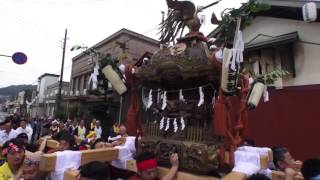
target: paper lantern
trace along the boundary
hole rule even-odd
[[[110,65],[108,65],[102,69],[102,71],[104,75],[108,80],[119,95],[121,95],[127,91],[127,88],[124,83],[120,78],[119,76],[113,69]]]
[[[314,22],[317,18],[317,6],[315,2],[309,2],[305,4],[304,4],[302,8],[302,12],[304,21],[309,22]]]
[[[226,93],[227,95],[231,95],[236,93],[237,89],[236,85],[237,83],[237,71],[232,70],[230,67],[231,60],[232,56],[232,50],[230,49],[224,48],[223,55],[222,69],[221,78],[221,88],[225,94]]]
[[[253,85],[249,94],[248,95],[248,99],[247,103],[248,107],[250,110],[255,108],[257,107],[259,103],[265,88],[265,84],[261,82],[257,81],[253,84]]]

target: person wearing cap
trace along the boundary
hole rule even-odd
[[[28,136],[28,142],[31,143],[31,142],[33,131],[31,127],[27,126],[27,122],[26,119],[22,119],[20,122],[20,127],[16,129],[17,134],[26,133]]]
[[[129,178],[128,180],[156,180],[158,179],[157,168],[158,167],[156,158],[154,154],[150,152],[143,152],[139,154],[138,154],[136,158],[136,163],[138,171],[138,174]],[[173,153],[170,157],[170,162],[172,166],[169,171],[168,174],[163,177],[162,180],[173,180],[175,177],[179,167],[179,162],[178,155],[177,153]]]
[[[24,161],[25,155],[24,142],[20,139],[11,139],[4,144],[2,150],[2,156],[6,157],[6,162],[0,166],[0,180],[11,180],[20,179],[22,176],[22,172],[20,169],[22,166]]]
[[[11,118],[9,117],[4,118],[6,119],[2,119],[2,121],[0,123],[0,130],[1,128],[0,135],[0,145],[2,146],[5,142],[14,138],[18,135],[16,131],[17,130],[12,129]]]

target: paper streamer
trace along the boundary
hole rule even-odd
[[[185,102],[185,99],[182,92],[182,89],[180,89],[179,92],[179,100],[183,102]]]
[[[176,118],[174,118],[174,123],[173,121],[174,129],[175,134],[176,133],[178,129],[178,127]]]
[[[167,96],[166,95],[167,91],[164,91],[163,99],[162,108],[160,109],[164,110],[166,108],[167,104]]]
[[[162,117],[162,119],[160,121],[160,127],[159,125],[160,129],[161,131],[164,127],[164,119],[166,118]]]
[[[181,115],[180,123],[181,121],[181,130],[184,130],[185,128],[185,122],[183,117]]]
[[[199,93],[200,97],[199,102],[197,106],[199,107],[204,104],[204,97],[203,88],[201,87],[199,87]]]
[[[147,109],[149,109],[152,105],[153,101],[152,100],[152,89],[150,89],[148,99]]]
[[[167,122],[166,126],[165,131],[168,131],[170,126],[170,118],[167,118]]]

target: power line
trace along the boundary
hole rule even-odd
[[[10,13],[12,17],[13,16],[18,20],[24,24],[24,25],[29,26],[29,25],[36,26],[36,25],[31,22],[31,21],[20,15],[9,7],[5,5],[6,4],[0,2],[1,7],[2,5],[2,10],[6,11],[9,15]],[[38,29],[37,27],[36,29]]]
[[[39,4],[42,5],[67,5],[84,4],[93,3],[105,1],[110,1],[108,0],[85,0],[81,1],[67,2],[56,2],[52,1],[50,2],[36,1],[32,1],[16,0],[11,0],[19,3]]]
[[[0,3],[1,7],[0,5],[0,11],[1,9],[0,13],[10,18],[16,22],[20,25],[24,27],[27,26],[28,26],[28,24],[22,20],[22,19],[18,17],[13,14],[10,13],[10,11],[8,11],[8,9],[2,7],[2,5],[4,4]]]
[[[38,36],[42,40],[44,45],[47,46],[47,41],[51,41],[58,40],[58,38],[52,37],[50,37],[48,31],[42,28],[28,19],[18,13],[5,4],[0,2],[0,11],[1,9],[0,13],[10,18],[20,25],[21,26],[28,29],[33,32],[34,35]]]

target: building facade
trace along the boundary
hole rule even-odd
[[[105,95],[95,95],[91,94],[93,85],[88,83],[90,76],[93,71],[95,63],[95,60],[85,53],[81,53],[72,59],[72,72],[70,82],[70,91],[66,99],[69,101],[68,106],[68,111],[70,116],[76,116],[82,118],[94,117],[103,120],[101,124],[105,127],[110,127],[110,122],[103,121],[106,119],[111,119],[113,121],[119,118],[120,96],[109,87],[108,93],[103,91],[103,89],[98,89]],[[159,43],[158,41],[135,32],[126,29],[122,29],[115,33],[93,46],[98,52],[105,54],[110,54],[112,57],[120,59],[122,64],[128,64],[126,63],[134,64],[147,52],[153,52],[159,49]],[[90,110],[91,114],[87,114]]]
[[[315,1],[317,7],[318,17],[315,22],[306,22],[303,20],[302,7],[307,1],[289,1],[267,0],[261,0],[259,1],[270,5],[272,7],[268,11],[257,13],[250,26],[246,27],[243,31],[243,38],[245,45],[245,62],[252,71],[256,74],[265,74],[276,69],[286,70],[290,73],[277,81],[269,87],[270,98],[270,102],[260,102],[259,107],[249,113],[250,127],[250,137],[256,141],[258,146],[283,146],[288,148],[293,156],[302,160],[308,158],[317,156],[320,149],[320,145],[315,143],[320,135],[318,128],[320,124],[317,117],[318,110],[317,105],[320,100],[320,72],[317,67],[320,67],[319,55],[320,49],[320,36],[318,35],[320,30],[320,2]],[[219,31],[219,27],[209,35],[214,37]]]
[[[59,78],[59,75],[53,74],[45,73],[38,78],[38,82],[37,91],[34,93],[33,94],[32,99],[33,101],[31,105],[30,106],[30,110],[31,110],[30,114],[32,117],[39,116],[44,116],[46,115],[45,110],[45,105],[46,93],[47,87],[58,82]]]
[[[125,44],[125,53],[127,57],[124,61],[123,64],[136,62],[145,52],[153,52],[159,49],[159,42],[153,39],[126,29],[121,29],[121,30],[113,34],[102,41],[93,46],[96,49],[100,52],[104,54],[110,53],[114,57],[118,58],[123,55],[123,50],[119,44]],[[72,71],[70,83],[70,90],[71,95],[79,96],[82,95],[87,95],[87,91],[92,88],[88,83],[89,77],[93,70],[94,66],[94,60],[89,56],[84,53],[82,53],[72,59]]]
[[[45,115],[51,117],[49,116],[54,117],[54,113],[57,105],[56,102],[57,97],[59,89],[59,82],[53,83],[55,84],[50,85],[46,88],[45,95],[44,105],[45,109]],[[62,100],[68,95],[69,91],[69,86],[70,86],[69,82],[62,82],[61,94]],[[66,107],[66,102],[65,104],[63,100],[62,102],[63,106],[61,107]]]

